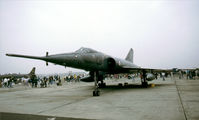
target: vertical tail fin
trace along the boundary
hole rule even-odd
[[[36,68],[34,66],[29,74],[30,76],[35,75],[35,70]]]
[[[134,53],[132,48],[131,48],[128,54],[125,59],[125,60],[129,61],[133,63],[133,59]]]

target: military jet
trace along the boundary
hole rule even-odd
[[[16,73],[12,74],[8,74],[0,75],[0,79],[9,78],[13,79],[24,78],[29,78],[33,76],[35,76],[35,69],[37,68],[33,67],[29,74],[14,74]]]
[[[133,63],[133,55],[134,53],[132,47],[130,50],[128,54],[125,59],[120,59],[97,51],[90,48],[81,47],[81,48],[74,52],[70,53],[61,54],[49,55],[47,51],[45,56],[31,56],[27,55],[11,54],[6,54],[7,56],[18,57],[42,60],[46,61],[46,65],[48,65],[48,61],[49,62],[67,67],[71,67],[81,69],[88,71],[89,71],[89,76],[82,79],[82,81],[88,82],[93,81],[95,82],[95,88],[93,92],[93,96],[99,96],[100,94],[99,87],[103,87],[106,85],[103,81],[104,77],[105,74],[109,74],[128,73],[140,72],[143,74],[142,85],[142,86],[147,87],[148,85],[148,81],[155,79],[155,76],[151,73],[156,72],[163,71],[165,70],[152,69],[142,68],[138,66]]]

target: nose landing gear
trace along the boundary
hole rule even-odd
[[[98,80],[99,74],[96,70],[94,73],[94,83],[95,81],[94,85],[95,83],[95,88],[93,92],[93,96],[100,96],[99,86],[98,85]]]

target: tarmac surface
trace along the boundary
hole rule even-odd
[[[140,86],[140,82],[137,78],[135,81],[122,78],[118,80],[104,80],[107,84],[107,88],[101,88],[101,96],[97,97],[92,97],[92,92],[94,88],[94,83],[84,83],[80,82],[74,83],[65,83],[61,86],[53,85],[47,88],[33,88],[21,85],[17,85],[12,88],[0,88],[0,120],[36,120],[84,120],[88,119],[117,120],[199,120],[199,79],[195,80],[191,80],[172,78],[166,78],[166,82],[161,79],[155,80],[151,82],[148,88],[143,88]],[[122,87],[117,85],[120,83],[125,83],[128,82],[128,85]]]

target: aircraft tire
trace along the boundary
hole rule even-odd
[[[93,91],[93,96],[95,96],[95,91]]]
[[[124,86],[128,86],[128,83],[126,82],[125,81]]]
[[[98,89],[97,91],[93,91],[93,96],[100,96],[100,91]]]
[[[148,82],[142,82],[142,87],[147,88],[148,86]]]
[[[100,91],[97,91],[96,94],[96,96],[100,96]]]
[[[121,83],[118,84],[119,87],[123,87],[123,84]]]

